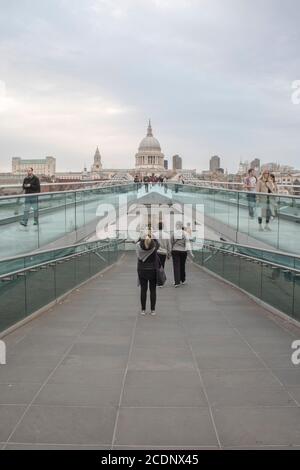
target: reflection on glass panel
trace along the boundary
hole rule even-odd
[[[197,250],[193,251],[194,258],[193,261],[198,264],[201,265],[203,264],[203,260],[202,255],[203,257],[203,251],[201,250]]]
[[[223,276],[229,281],[238,286],[240,281],[240,264],[242,261],[239,257],[230,255],[231,254],[225,255],[224,253],[224,259],[223,268],[224,266]]]
[[[263,259],[272,263],[283,265],[291,268],[295,268],[295,257],[283,254],[276,252],[263,251],[262,257]]]
[[[278,245],[279,249],[284,251],[288,251],[292,253],[300,253],[300,239],[299,235],[300,227],[300,198],[289,198],[281,196],[279,199],[278,208],[277,207],[279,222],[279,241]]]
[[[76,197],[75,192],[70,192],[66,193],[66,232],[69,233],[73,232],[76,228],[76,203],[75,205]]]
[[[126,194],[129,201],[135,201],[137,194],[137,185],[128,185],[105,187],[55,193],[45,193],[34,197],[37,203],[27,197],[0,197],[0,258],[14,256],[20,253],[31,252],[63,237],[68,233],[68,240],[64,239],[64,243],[71,243],[89,236],[94,233],[97,221],[96,213],[99,204],[105,203],[117,206],[120,195]],[[258,241],[261,246],[300,254],[299,232],[300,228],[300,198],[275,195],[255,194],[224,189],[220,187],[199,187],[183,184],[167,183],[167,196],[175,202],[203,204],[205,208],[206,223],[209,227],[209,221],[217,229],[219,221],[223,229],[229,228],[249,236],[247,243],[254,246]],[[165,194],[165,187],[158,185],[149,185],[149,189]],[[34,225],[36,210],[38,211],[38,219],[39,225]],[[20,221],[24,221],[24,214],[28,224],[20,225]],[[230,236],[234,237],[236,233],[228,232]]]
[[[239,193],[237,192],[228,191],[224,191],[222,192],[226,193],[228,208],[228,225],[232,228],[236,230],[238,229],[239,203]]]
[[[36,196],[32,197],[24,196],[23,197],[13,198],[0,198],[0,258],[4,258],[12,256],[37,249],[39,245],[39,237],[38,226],[34,224],[34,216],[37,217],[38,206]]]
[[[39,195],[39,245],[43,246],[64,236],[66,232],[66,193],[55,193],[51,194]]]
[[[0,332],[11,326],[17,323],[23,319],[26,315],[26,305],[25,301],[26,297],[25,292],[25,276],[15,276],[10,280],[4,280],[0,281],[0,300],[1,304],[0,315]]]
[[[294,276],[294,293],[293,312],[293,316],[296,320],[300,321],[300,272],[299,274]]]
[[[240,276],[240,287],[246,291],[247,291],[258,298],[261,298],[261,284],[262,268],[262,264],[258,262],[257,263],[249,261],[244,258],[241,259]]]
[[[36,311],[42,307],[46,305],[55,299],[55,276],[54,267],[49,265],[42,268],[37,268],[37,270],[29,271],[26,272],[26,299],[27,315],[31,313]]]
[[[299,270],[300,272],[300,258],[294,258],[295,269]]]
[[[12,273],[22,269],[25,267],[25,258],[22,257],[14,259],[0,261],[0,275],[10,273]]]
[[[85,215],[84,198],[85,196],[84,191],[78,191],[75,193],[76,217],[76,229],[80,228],[80,227],[84,226],[85,222]]]
[[[227,280],[240,287],[251,294],[289,315],[296,318],[300,317],[299,296],[300,275],[285,266],[277,266],[274,264],[264,264],[263,260],[267,252],[263,250],[250,249],[235,245],[236,253],[244,251],[250,258],[235,256],[217,249],[221,242],[214,242],[210,243],[216,247],[205,247],[202,251],[202,257],[195,249],[194,254],[194,262],[202,264],[212,271],[222,276]],[[294,256],[289,262],[287,255],[280,255],[287,265],[295,262]]]
[[[90,257],[91,269],[92,275],[95,274],[103,269],[107,266],[107,262],[105,257],[102,255],[104,254],[102,250],[96,250],[91,252]]]
[[[240,192],[238,198],[239,205],[238,216],[238,228],[240,232],[248,235],[253,228],[257,226],[256,202],[256,194],[249,192]]]
[[[75,259],[76,282],[76,284],[82,283],[90,277],[90,260],[89,253],[88,253],[77,256]]]
[[[223,275],[223,254],[216,250],[211,249],[208,253],[207,252],[205,257],[204,266],[211,270],[220,275]]]
[[[75,258],[59,261],[55,264],[56,296],[57,298],[64,294],[73,288],[76,284]]]
[[[293,296],[293,274],[288,270],[284,270],[275,268],[273,269],[269,266],[263,266],[262,283],[262,300],[269,304],[290,315],[292,314]]]

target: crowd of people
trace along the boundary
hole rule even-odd
[[[156,315],[156,286],[163,287],[166,281],[165,268],[166,261],[172,257],[174,278],[174,287],[176,288],[186,283],[186,264],[188,252],[192,257],[193,255],[191,248],[191,238],[187,229],[181,223],[177,224],[176,230],[171,235],[164,231],[163,223],[160,221],[157,231],[152,231],[150,227],[138,241],[136,245],[138,281],[140,288],[141,312],[142,316],[146,314],[147,291],[150,290],[150,311],[151,315]]]
[[[271,231],[270,224],[271,220],[277,216],[277,207],[275,198],[269,195],[278,193],[278,189],[275,176],[268,170],[264,170],[259,178],[256,177],[254,169],[249,169],[244,181],[244,188],[247,192],[249,216],[252,220],[257,216],[259,228],[260,231]]]
[[[167,191],[167,179],[164,175],[156,176],[154,173],[150,176],[147,175],[143,176],[135,175],[134,180],[134,184],[136,182],[138,190],[144,183],[145,191],[148,192],[149,190],[149,186],[151,187],[155,185],[158,185],[165,188],[165,194]]]
[[[135,175],[134,180],[135,183],[163,183],[167,182],[167,178],[164,176],[163,175],[157,176],[154,174],[153,174],[150,176],[147,175],[143,176]]]

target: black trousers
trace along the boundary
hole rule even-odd
[[[185,282],[186,278],[186,272],[185,268],[187,257],[187,252],[185,251],[173,251],[172,254],[174,276],[174,278],[175,285],[181,284],[179,283],[181,282]]]
[[[141,302],[141,306],[142,310],[146,310],[147,293],[148,287],[149,285],[150,293],[150,297],[151,311],[155,311],[156,301],[156,277],[155,277],[151,279],[147,279],[140,275],[139,278],[141,289],[140,296]]]
[[[158,253],[157,252],[160,262],[161,265],[164,269],[165,267],[166,255]]]

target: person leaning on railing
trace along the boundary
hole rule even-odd
[[[277,187],[270,175],[270,172],[265,169],[258,181],[256,186],[256,190],[258,194],[257,198],[259,213],[258,219],[259,227],[259,231],[271,231],[269,224],[271,216],[271,202],[269,194],[276,193]],[[263,218],[265,218],[265,226],[263,229]],[[262,193],[268,194],[268,196],[264,196]]]

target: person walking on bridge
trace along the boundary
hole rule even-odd
[[[26,195],[31,195],[25,197],[25,205],[23,218],[20,222],[21,225],[26,226],[28,222],[30,209],[32,208],[34,213],[34,225],[38,225],[38,197],[34,194],[40,193],[40,182],[38,177],[33,174],[33,168],[28,168],[27,175],[24,179],[23,184],[23,189]]]
[[[271,231],[269,224],[271,216],[270,199],[270,194],[275,193],[276,191],[276,186],[270,176],[270,171],[265,169],[258,181],[256,188],[258,194],[257,196],[259,208],[260,212],[258,217],[259,229],[261,231]],[[266,221],[264,229],[263,227],[262,222],[264,217]],[[267,195],[262,194],[266,193]]]
[[[165,268],[165,265],[166,259],[169,259],[171,255],[171,244],[170,237],[169,233],[163,230],[163,222],[159,222],[158,227],[158,231],[157,231],[153,233],[153,237],[159,242],[159,247],[157,251],[158,256],[162,267]]]
[[[149,286],[150,293],[151,315],[155,316],[156,300],[157,270],[157,251],[159,247],[158,241],[151,236],[151,232],[148,232],[144,237],[137,242],[136,247],[138,262],[137,266],[138,278],[140,286],[141,314],[146,315],[146,306],[148,286]]]
[[[244,189],[248,192],[247,196],[248,202],[248,207],[249,215],[251,219],[254,219],[255,213],[256,197],[255,193],[256,189],[257,179],[254,173],[255,173],[253,168],[252,170],[252,168],[248,170],[248,174],[244,181]]]
[[[171,244],[173,265],[174,277],[174,286],[177,287],[181,284],[179,283],[186,284],[186,265],[187,255],[190,250],[191,253],[190,245],[190,241],[187,233],[184,227],[178,224],[176,229],[174,233],[171,237]]]

